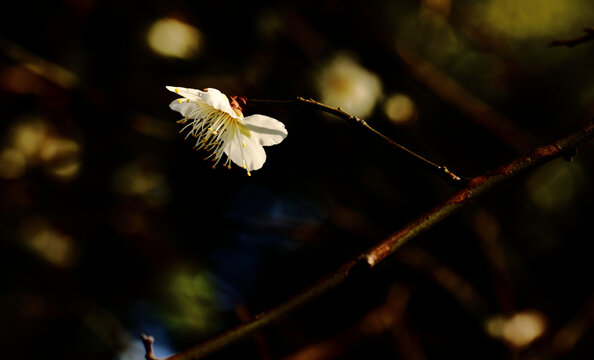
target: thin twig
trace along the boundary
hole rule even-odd
[[[331,114],[338,117],[362,126],[376,135],[380,137],[390,145],[398,149],[406,154],[412,159],[440,177],[448,183],[459,189],[466,185],[466,180],[456,175],[446,167],[437,164],[423,157],[418,154],[394,141],[369,125],[365,120],[346,112],[339,107],[332,107],[311,99],[299,97],[295,100],[278,101],[272,100],[249,100],[248,103],[261,104],[269,104],[284,105],[295,104]]]
[[[561,46],[565,46],[570,48],[594,40],[594,27],[587,27],[582,30],[586,33],[572,38],[564,39],[556,39],[550,42],[548,46],[550,47]]]
[[[356,258],[346,263],[308,289],[285,302],[277,307],[259,314],[252,320],[246,322],[186,351],[170,356],[164,360],[181,360],[198,359],[223,348],[286,316],[339,285],[355,273],[357,269],[370,269],[394,252],[404,244],[424,231],[429,229],[461,208],[498,183],[567,153],[573,153],[584,142],[594,136],[594,118],[584,124],[571,134],[549,144],[537,148],[527,155],[516,159],[492,171],[471,179],[467,187],[456,192],[443,202],[431,210],[422,215],[405,227]]]

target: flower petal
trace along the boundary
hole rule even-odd
[[[224,151],[231,160],[232,162],[241,167],[245,166],[247,171],[257,170],[261,168],[266,160],[266,154],[262,146],[257,140],[245,136],[238,132],[235,132],[233,139],[229,140],[227,145]]]
[[[264,115],[256,114],[247,117],[243,119],[243,123],[251,132],[251,138],[257,141],[261,145],[266,146],[275,145],[283,141],[287,137],[288,133],[283,123],[273,118]]]
[[[237,119],[239,117],[231,107],[228,98],[218,90],[213,88],[209,88],[205,91],[201,91],[196,89],[170,86],[166,86],[166,89],[184,97],[180,100],[190,99],[190,101],[202,102],[218,110],[220,110],[228,114],[232,117]]]
[[[186,88],[182,87],[166,86],[167,90],[188,98],[193,99],[201,98],[204,92],[196,89]]]
[[[193,102],[188,102],[184,99],[178,99],[170,103],[169,107],[173,110],[180,112],[184,117],[190,116],[190,113],[196,109],[197,109],[197,104]]]
[[[235,112],[230,105],[228,98],[222,93],[218,90],[213,88],[208,88],[206,92],[201,92],[200,96],[202,100],[203,100],[209,105],[216,109],[220,110],[228,114],[234,118],[240,118]]]

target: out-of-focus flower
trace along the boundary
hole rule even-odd
[[[158,54],[167,57],[190,59],[196,57],[200,51],[203,38],[202,33],[196,28],[188,24],[172,18],[164,18],[155,22],[148,31],[147,38],[150,48]]]
[[[210,88],[203,91],[179,87],[167,86],[167,89],[185,97],[175,100],[170,104],[170,108],[181,113],[185,117],[177,123],[187,124],[180,132],[190,129],[186,136],[187,139],[190,135],[197,139],[195,146],[196,150],[203,149],[211,153],[206,159],[210,159],[214,162],[213,169],[221,160],[224,153],[227,157],[224,166],[231,168],[231,162],[247,170],[248,177],[251,171],[260,169],[266,160],[266,154],[263,147],[280,143],[288,134],[284,124],[270,117],[257,114],[244,117],[237,98],[231,96],[231,100],[217,89]]]
[[[322,102],[334,106],[339,106],[346,111],[361,117],[365,117],[371,114],[377,101],[382,94],[382,89],[381,82],[377,75],[362,67],[348,55],[340,54],[333,59],[331,63],[322,70],[317,80]]]
[[[17,122],[9,131],[9,139],[10,148],[0,153],[0,164],[7,168],[0,171],[0,177],[9,178],[17,178],[23,175],[27,167],[41,166],[45,172],[58,181],[70,181],[74,179],[80,170],[81,164],[80,157],[81,145],[74,140],[60,135],[52,127],[50,123],[43,119],[25,119]]]
[[[392,95],[386,99],[384,106],[384,110],[386,115],[394,124],[401,125],[409,125],[413,123],[416,119],[417,115],[417,110],[414,102],[405,94],[398,93]]]
[[[489,318],[485,324],[488,334],[496,338],[501,338],[511,345],[517,348],[523,348],[528,346],[534,341],[543,335],[547,327],[545,315],[536,310],[525,310],[514,314],[509,317],[496,316]]]

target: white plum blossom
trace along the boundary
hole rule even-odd
[[[189,128],[186,138],[193,136],[196,140],[195,149],[203,149],[211,154],[206,157],[214,162],[213,169],[222,159],[224,153],[227,157],[222,164],[226,167],[231,168],[231,161],[246,170],[249,177],[251,171],[260,169],[266,160],[266,154],[262,146],[275,145],[283,141],[288,134],[283,123],[270,117],[258,114],[244,117],[236,97],[229,98],[218,90],[213,88],[208,88],[203,91],[180,87],[166,86],[167,89],[184,97],[175,100],[170,104],[170,108],[181,113],[185,117],[177,122],[185,125],[180,133]]]

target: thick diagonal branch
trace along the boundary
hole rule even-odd
[[[429,211],[420,216],[414,221],[356,258],[346,263],[311,287],[277,307],[257,315],[253,320],[246,322],[188,350],[169,357],[164,360],[181,360],[198,359],[225,347],[286,316],[339,285],[347,279],[358,269],[370,269],[394,252],[404,244],[426,230],[432,227],[458,210],[501,181],[514,177],[525,171],[532,169],[559,156],[573,156],[582,143],[594,136],[594,120],[590,120],[570,134],[551,143],[537,148],[527,155],[516,159],[494,170],[471,179],[466,187],[456,192],[446,200]]]

